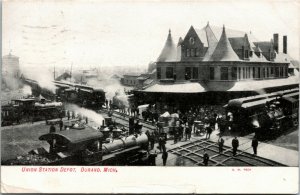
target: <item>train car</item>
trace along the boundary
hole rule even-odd
[[[10,104],[8,105],[3,106],[1,110],[1,125],[4,126],[26,122],[32,122],[36,121],[52,119],[62,117],[63,115],[63,104],[60,102],[51,102],[43,100],[40,102],[36,102],[38,101],[34,98],[22,98],[24,99],[20,99],[12,100]]]
[[[84,85],[68,82],[58,81],[54,81],[55,84],[57,88],[56,93],[62,100],[67,102],[74,103],[80,106],[98,110],[99,109],[101,109],[105,102],[105,93],[103,89],[90,86],[86,85]]]
[[[276,93],[266,94],[236,99],[230,100],[226,106],[226,110],[228,118],[228,123],[234,131],[239,131],[242,135],[250,132],[254,132],[263,137],[274,136],[286,129],[294,125],[298,125],[298,109],[299,93],[299,89],[294,89],[290,90],[287,90]]]
[[[136,136],[132,135],[127,137],[115,139],[110,143],[103,144],[103,135],[101,132],[91,129],[85,129],[83,130],[71,130],[45,134],[39,137],[39,140],[47,142],[50,146],[50,150],[48,151],[42,148],[36,149],[28,153],[27,157],[9,160],[1,163],[8,165],[18,165],[22,164],[39,165],[147,165],[148,161],[148,138],[146,134],[140,134]]]

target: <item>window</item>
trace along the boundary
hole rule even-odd
[[[252,78],[255,78],[255,67],[251,68],[253,69],[252,72]]]
[[[191,51],[191,57],[194,57],[195,55],[195,49],[192,48]]]
[[[248,67],[248,78],[252,77],[251,76],[251,71],[250,73],[251,69],[252,68]]]
[[[190,49],[186,49],[186,57],[190,57]]]
[[[241,79],[245,79],[245,67],[242,68],[242,72],[243,78]]]
[[[200,50],[201,49],[197,48],[195,50],[196,52],[196,56],[195,54],[196,57],[200,56]]]
[[[232,80],[237,80],[237,67],[233,67],[232,70],[231,74]]]
[[[267,78],[269,78],[269,68],[267,68]]]
[[[285,67],[285,75],[287,78],[288,74],[288,67]]]
[[[228,80],[228,67],[221,67],[221,80]]]
[[[169,79],[173,78],[173,67],[167,67],[166,70],[166,78]]]
[[[159,67],[157,67],[157,79],[161,79],[161,68]]]
[[[262,68],[263,76],[264,79],[265,77],[265,68]]]
[[[191,45],[194,45],[195,41],[193,37],[190,37],[189,42]]]
[[[247,50],[245,50],[245,58],[249,58],[249,51]]]
[[[261,70],[259,66],[258,69],[258,78],[261,78]]]
[[[238,78],[240,81],[241,77],[241,68],[239,66],[238,71]]]
[[[193,79],[198,79],[198,67],[193,67]]]
[[[253,55],[253,51],[249,51],[251,52],[249,53],[251,58]]]
[[[279,67],[275,67],[275,77],[279,77]]]
[[[280,67],[280,77],[283,77],[283,67]]]
[[[215,74],[214,67],[210,67],[210,80],[214,80]]]
[[[191,78],[191,68],[190,67],[186,67],[185,70],[185,80],[190,80]]]
[[[274,67],[271,67],[271,74],[274,74]]]

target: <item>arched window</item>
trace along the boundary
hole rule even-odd
[[[194,45],[195,41],[193,37],[190,37],[189,42],[191,45]]]

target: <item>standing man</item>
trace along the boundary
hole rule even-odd
[[[62,118],[59,122],[60,131],[62,131],[63,127],[63,123]]]
[[[156,166],[156,159],[157,155],[156,150],[151,150],[150,152],[149,150],[148,162],[149,166]]]
[[[232,141],[233,152],[233,156],[235,156],[237,151],[237,149],[239,146],[239,142],[236,136],[235,137]]]
[[[209,156],[206,151],[206,149],[204,149],[203,162],[204,166],[208,166]]]
[[[254,155],[257,155],[257,153],[258,141],[256,137],[255,135],[252,141],[252,144]]]
[[[112,100],[109,100],[109,107],[111,111],[112,109]]]
[[[186,141],[191,138],[189,136],[191,131],[191,130],[188,124],[186,124],[185,133],[186,137],[185,141],[186,139]]]
[[[49,133],[55,133],[56,131],[56,130],[53,124],[51,124]]]
[[[223,151],[224,141],[224,139],[220,136],[218,140],[219,152],[220,153],[224,152]]]
[[[131,117],[129,119],[129,133],[130,135],[134,134],[134,128],[135,122],[134,124],[134,119],[135,118]]]
[[[86,124],[88,124],[88,117],[86,117]]]
[[[163,162],[163,166],[166,166],[166,164],[168,156],[168,152],[166,151],[164,151],[162,155]]]
[[[67,114],[68,120],[70,120],[70,111],[68,109]]]
[[[105,99],[105,103],[107,110],[108,108],[108,101],[109,100]]]
[[[154,148],[155,140],[155,135],[153,131],[150,133],[150,135],[149,139],[151,150],[155,149]]]
[[[209,124],[206,128],[206,139],[210,139],[210,136],[212,132],[212,128]]]

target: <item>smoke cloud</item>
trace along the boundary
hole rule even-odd
[[[87,80],[87,84],[93,86],[101,88],[107,93],[105,94],[107,99],[111,99],[116,95],[118,95],[122,98],[120,99],[125,105],[129,105],[128,99],[126,95],[125,90],[131,90],[132,88],[122,86],[119,80],[110,78],[106,78],[102,80],[99,80],[95,78],[91,79],[89,79]]]
[[[81,115],[85,117],[88,117],[89,122],[94,122],[92,123],[98,126],[101,126],[104,119],[102,115],[95,112],[95,111],[80,107],[74,104],[66,104],[65,106],[66,110],[73,111],[76,113]]]
[[[26,85],[24,85],[24,87],[22,89],[22,93],[25,95],[32,95],[32,90],[30,86]]]
[[[22,72],[26,78],[31,79],[37,81],[39,85],[43,88],[45,88],[53,92],[54,94],[56,88],[53,82],[53,75],[52,71],[51,71],[46,68],[42,66],[35,66],[30,68],[29,69],[27,65],[25,69],[23,66],[21,66]]]

